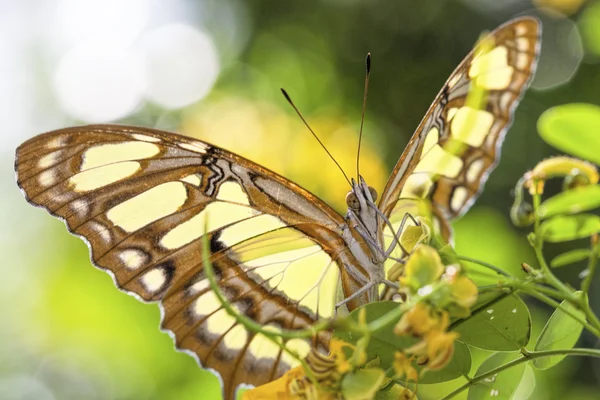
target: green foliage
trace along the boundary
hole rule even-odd
[[[541,116],[538,122],[538,128],[540,135],[546,142],[559,149],[567,153],[600,165],[600,107],[592,104],[567,104],[549,109]]]
[[[579,187],[562,192],[553,196],[542,203],[538,210],[539,217],[543,219],[562,214],[573,214],[591,210],[600,207],[600,185],[586,185],[588,186]]]
[[[342,380],[341,385],[342,389],[341,391],[345,400],[372,400],[381,387],[385,379],[385,374],[383,370],[376,368],[365,368],[346,374]]]
[[[524,375],[524,371],[526,367],[526,363],[521,363],[497,373],[495,373],[472,386],[469,390],[467,400],[510,400],[517,389]],[[514,360],[518,357],[515,353],[496,353],[489,356],[478,368],[476,374],[477,376],[485,374]]]
[[[573,348],[580,336],[583,329],[582,325],[561,309],[556,309],[544,327],[535,345],[535,351],[563,349],[569,349]],[[539,369],[547,369],[559,363],[566,355],[557,355],[549,357],[540,358],[533,361],[533,365]],[[561,307],[573,314],[583,319],[585,318],[585,314],[570,303],[565,300],[561,303]]]
[[[483,349],[495,351],[515,351],[527,345],[530,337],[531,327],[531,320],[529,311],[526,305],[521,299],[514,295],[511,295],[487,307],[483,307],[479,312],[458,326],[456,330],[460,335],[461,340],[467,344],[473,346]]]
[[[592,253],[590,249],[584,248],[586,249],[575,249],[561,254],[557,256],[551,260],[550,265],[552,268],[556,268],[565,266],[570,265],[574,263],[588,259]]]
[[[570,216],[562,215],[551,218],[545,221],[541,224],[540,231],[541,237],[548,242],[564,242],[584,238],[600,232],[600,216],[591,214],[580,214]]]

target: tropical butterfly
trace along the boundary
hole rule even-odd
[[[332,317],[338,303],[351,310],[363,304],[378,301],[388,259],[392,257],[388,247],[414,203],[427,199],[431,204],[431,213],[443,236],[450,238],[449,222],[466,211],[482,189],[484,183],[499,157],[500,146],[511,121],[514,109],[533,75],[539,51],[540,27],[537,19],[525,17],[512,20],[489,34],[490,51],[472,51],[448,79],[406,147],[377,203],[377,193],[359,175],[347,196],[348,213],[343,217],[314,195],[272,171],[235,154],[202,141],[154,129],[113,125],[90,125],[57,130],[30,139],[16,150],[17,182],[29,202],[64,220],[70,232],[87,241],[94,265],[111,273],[118,288],[144,301],[158,302],[162,312],[161,328],[171,333],[178,348],[195,356],[203,367],[213,370],[221,380],[225,399],[232,399],[239,384],[258,385],[279,377],[298,361],[262,334],[250,332],[225,310],[212,291],[203,269],[202,245],[206,239],[210,245],[210,257],[221,291],[235,310],[272,331],[309,329],[318,319]],[[331,332],[323,331],[310,340],[288,339],[284,346],[305,357],[311,347],[327,353]],[[464,103],[473,84],[487,91],[482,108],[476,109]],[[464,148],[460,155],[448,150],[458,142]]]

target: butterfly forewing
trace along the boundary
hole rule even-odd
[[[238,156],[207,144],[177,135],[148,129],[99,125],[64,129],[36,137],[18,147],[16,162],[18,183],[30,202],[65,220],[70,231],[84,238],[89,245],[94,264],[111,272],[120,288],[147,301],[160,301],[163,312],[162,327],[172,332],[178,347],[196,353],[203,366],[219,371],[228,399],[239,383],[261,384],[279,376],[298,361],[262,335],[249,332],[224,310],[209,285],[203,270],[202,241],[207,226],[211,260],[222,292],[237,311],[273,332],[308,329],[320,318],[332,316],[341,274],[345,290],[350,292],[360,287],[351,277],[364,272],[347,249],[339,233],[344,219],[314,196],[274,173]],[[285,345],[301,356],[307,355],[311,345],[326,353],[330,334],[324,331],[312,339],[312,343],[296,338]]]
[[[513,111],[534,73],[539,52],[540,26],[537,18],[523,17],[511,21],[498,28],[482,40],[490,46],[483,52],[475,50],[468,55],[451,75],[431,106],[414,134],[395,167],[378,204],[381,210],[397,227],[406,212],[420,213],[414,204],[414,199],[425,199],[431,202],[431,216],[444,237],[449,240],[451,234],[448,222],[466,211],[482,190],[487,177],[498,161],[502,142],[512,120]],[[485,99],[479,108],[466,104],[467,98],[474,86],[485,91]],[[386,232],[387,242],[392,237],[390,232]]]
[[[333,316],[336,300],[347,299],[349,310],[374,297],[367,294],[348,299],[381,272],[363,237],[346,220],[316,197],[282,177],[246,159],[203,142],[158,130],[110,125],[94,125],[59,130],[32,138],[17,149],[15,165],[18,183],[29,202],[64,220],[69,230],[88,242],[93,264],[112,273],[119,288],[146,301],[159,301],[162,312],[162,327],[172,333],[178,348],[195,354],[203,366],[218,371],[226,399],[233,399],[235,388],[242,383],[258,385],[278,377],[298,362],[282,345],[302,358],[312,348],[327,353],[331,332],[321,332],[310,339],[296,339],[275,343],[260,333],[250,332],[225,310],[210,286],[204,271],[202,245],[206,239],[219,288],[234,310],[272,332],[310,329],[318,319]],[[450,235],[448,221],[465,212],[478,193],[498,158],[500,144],[511,121],[513,109],[532,76],[539,48],[539,23],[533,18],[521,18],[506,24],[490,34],[492,45],[488,52],[469,54],[453,73],[427,113],[396,166],[378,205],[396,230],[407,214],[433,217],[447,239]],[[473,84],[486,90],[483,107],[475,109],[465,102]],[[380,243],[391,243],[392,231],[382,225]]]

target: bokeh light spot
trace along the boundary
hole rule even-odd
[[[132,52],[125,49],[116,49],[100,41],[91,41],[78,46],[67,52],[58,65],[54,78],[54,87],[56,96],[65,112],[73,117],[89,122],[101,122],[119,119],[133,112],[138,106],[142,98],[144,85],[143,70],[138,59]]]
[[[219,73],[220,65],[217,53],[212,40],[207,34],[191,26],[180,23],[176,23],[160,27],[145,34],[142,40],[142,44],[148,85],[146,94],[149,99],[166,108],[180,108],[196,102],[204,97],[213,86]]]

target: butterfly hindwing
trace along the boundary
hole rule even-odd
[[[221,377],[227,398],[240,382],[257,385],[278,377],[297,361],[262,335],[249,332],[224,310],[209,286],[202,264],[202,239],[207,225],[211,260],[222,292],[237,311],[271,331],[309,329],[319,318],[332,317],[341,273],[345,291],[352,292],[361,286],[351,277],[365,273],[347,249],[339,233],[343,218],[310,193],[270,171],[236,155],[205,143],[174,134],[143,128],[98,125],[63,129],[33,138],[18,148],[16,162],[18,184],[30,202],[65,220],[70,231],[87,241],[95,265],[111,272],[120,288],[146,301],[160,301],[163,312],[162,327],[172,332],[178,347],[195,353],[203,366],[216,370]],[[304,357],[312,344],[326,353],[330,333],[322,332],[310,343],[301,339],[293,339],[285,345]]]
[[[430,200],[432,216],[447,239],[451,236],[449,222],[466,211],[482,190],[487,177],[498,161],[502,142],[512,120],[514,109],[533,76],[539,54],[540,26],[537,18],[523,17],[512,20],[496,29],[482,40],[490,47],[483,52],[474,50],[466,57],[451,75],[427,112],[396,165],[380,199],[379,208],[393,222],[398,223],[407,211],[415,211],[413,198]],[[485,92],[485,98],[481,107],[475,108],[465,103],[469,94],[474,85]],[[458,145],[461,151],[455,151]]]

